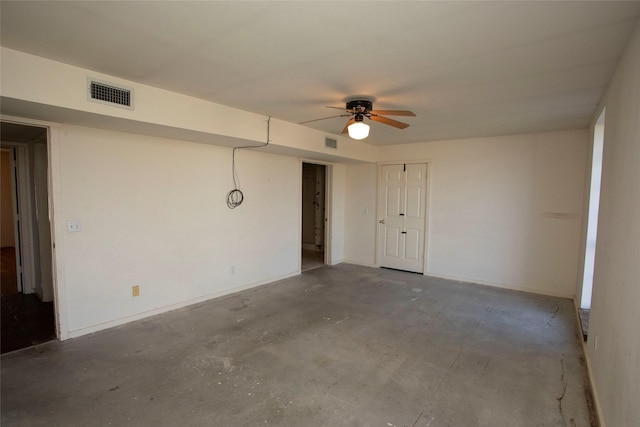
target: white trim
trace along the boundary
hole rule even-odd
[[[68,331],[68,338],[74,338],[102,330],[107,329],[152,316],[164,313],[214,299],[244,291],[250,289],[272,284],[288,278],[300,275],[300,271],[296,270],[287,274],[260,281],[213,293],[181,302],[168,305],[143,312],[94,325],[74,330]]]
[[[336,163],[334,162],[325,161],[313,159],[308,158],[298,157],[298,159],[301,163],[307,163],[319,165],[330,166],[332,166]]]
[[[27,118],[7,115],[0,114],[0,121],[17,124],[31,126],[47,128],[62,128],[62,124],[55,122],[45,121]]]
[[[505,283],[501,283],[483,280],[452,276],[429,272],[428,272],[423,275],[425,276],[455,281],[463,283],[476,284],[510,290],[519,291],[536,294],[563,298],[574,299],[575,295],[556,291],[548,289],[542,289]]]
[[[412,160],[406,160],[408,161],[400,160],[379,161],[375,163],[378,166],[390,165],[399,164],[431,164],[433,163],[433,159],[416,159]]]
[[[586,364],[589,383],[595,407],[594,408],[596,418],[600,427],[606,427],[606,421],[601,417],[602,411],[601,400],[598,394],[595,384],[595,378],[592,369],[588,350],[589,340],[589,335],[587,335],[587,342],[582,337],[582,333],[580,333],[578,337],[582,345],[583,353],[585,357],[585,364]],[[580,329],[581,327],[580,321],[581,322],[579,310],[579,302],[574,298],[574,306],[577,324]]]
[[[374,219],[374,246],[373,261],[372,263],[360,262],[353,262],[354,264],[359,265],[368,266],[378,268],[379,266],[379,238],[380,240],[379,231],[379,222],[381,218],[380,205],[380,177],[381,165],[375,163],[375,204],[373,209]],[[353,263],[350,261],[345,261],[346,262]]]
[[[325,265],[335,265],[332,259],[333,239],[332,229],[333,217],[332,213],[333,199],[333,193],[332,189],[333,183],[333,164],[328,163],[326,164],[322,163],[325,167],[325,219],[324,256]]]
[[[56,126],[50,126],[48,139],[49,161],[48,167],[49,215],[51,229],[52,255],[52,274],[57,337],[61,340],[69,339],[68,318],[68,312],[66,278],[64,266],[65,253],[63,236],[65,232],[63,217],[63,209],[61,184],[62,180],[61,161],[61,128]]]
[[[583,351],[585,355],[585,362],[587,367],[587,371],[590,383],[590,386],[594,402],[594,406],[595,415],[599,422],[599,427],[607,427],[605,419],[601,416],[602,412],[602,407],[601,400],[598,393],[598,389],[595,384],[595,380],[592,368],[591,363],[587,350],[587,344],[589,343],[582,340]]]
[[[425,211],[424,247],[424,258],[423,271],[425,275],[429,270],[429,243],[431,234],[430,231],[430,226],[431,222],[430,220],[431,198],[432,190],[431,190],[433,162],[426,162],[427,168],[426,174],[427,176],[426,190]]]
[[[299,164],[297,178],[297,185],[298,183],[297,192],[298,196],[297,203],[297,222],[298,220],[297,228],[298,232],[297,241],[297,260],[298,271],[301,272],[302,266],[302,210],[302,179],[303,171],[302,162],[299,158]]]
[[[40,142],[35,143],[31,145],[33,157],[33,171],[32,169],[33,183],[32,194],[34,197],[34,216],[36,220],[35,236],[37,236],[39,261],[38,265],[40,277],[39,281],[36,285],[36,291],[41,292],[41,300],[45,302],[53,302],[53,287],[52,283],[53,257],[52,251],[50,218],[48,205],[49,201],[49,180],[48,165],[49,161],[48,146],[48,129],[45,129],[47,139],[44,144]]]

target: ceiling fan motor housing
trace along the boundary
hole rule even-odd
[[[373,106],[372,107],[372,102],[367,100],[354,100],[347,102],[346,107],[347,110],[352,110],[358,113],[366,113],[372,110]]]

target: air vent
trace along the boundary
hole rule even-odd
[[[337,140],[329,138],[325,138],[325,146],[329,148],[332,148],[337,149]]]
[[[88,100],[129,109],[133,109],[132,98],[132,90],[127,88],[119,87],[109,83],[103,82],[93,79],[88,79]]]

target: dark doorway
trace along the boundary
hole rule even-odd
[[[302,255],[301,271],[304,271],[325,265],[326,204],[326,166],[317,164],[303,163],[302,178]]]
[[[48,341],[56,338],[52,275],[51,231],[48,214],[47,170],[48,160],[47,155],[48,133],[47,128],[2,122],[0,131],[2,159],[0,171],[1,202],[2,206],[0,235],[1,239],[0,261],[1,269],[1,352],[4,353]]]

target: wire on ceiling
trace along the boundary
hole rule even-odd
[[[232,176],[234,187],[227,195],[227,205],[231,210],[242,204],[244,197],[243,193],[240,189],[239,180],[236,169],[235,164],[235,160],[236,150],[242,149],[255,148],[259,148],[264,147],[268,145],[270,141],[270,124],[271,116],[269,116],[267,120],[267,135],[266,142],[262,144],[253,146],[246,146],[234,147],[232,153]]]

